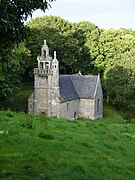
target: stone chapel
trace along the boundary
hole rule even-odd
[[[34,91],[28,100],[28,112],[34,114],[44,114],[48,116],[55,116],[59,118],[72,119],[80,119],[82,118],[87,119],[91,119],[93,120],[98,118],[102,118],[103,100],[103,96],[101,84],[100,79],[100,75],[83,75],[79,72],[78,74],[68,75],[59,75],[59,63],[56,57],[56,53],[55,50],[53,59],[49,54],[49,48],[44,40],[44,44],[41,49],[41,56],[37,57],[38,64],[38,68],[34,68]]]

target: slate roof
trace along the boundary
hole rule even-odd
[[[60,97],[64,100],[62,101],[67,101],[80,98],[94,98],[94,95],[96,87],[98,76],[88,75],[82,75],[76,74],[78,75],[60,75],[59,81],[60,91]]]

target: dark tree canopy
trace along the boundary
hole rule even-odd
[[[125,111],[125,110],[131,113],[131,112],[135,112],[135,102],[134,104],[135,98],[135,49],[132,49],[132,50],[121,55],[121,58],[117,59],[117,61],[115,61],[114,65],[109,67],[106,70],[104,77],[104,81],[105,87],[111,103],[112,103],[118,107],[122,110]]]
[[[53,0],[0,0],[0,86],[0,106],[3,107],[3,106],[9,98],[10,97],[16,92],[17,92],[19,83],[20,83],[20,79],[19,74],[22,73],[26,72],[26,68],[28,67],[28,60],[29,54],[23,45],[19,46],[19,42],[25,39],[29,33],[30,32],[28,27],[26,26],[25,22],[30,15],[32,18],[32,14],[35,10],[40,9],[45,12],[45,10],[49,8],[50,4]],[[18,48],[16,50],[15,44],[18,44]]]
[[[37,54],[40,53],[40,49],[42,45],[43,41],[43,39],[46,39],[48,44],[50,48],[50,52],[57,51],[57,57],[60,63],[60,72],[63,73],[67,73],[69,74],[76,73],[80,70],[85,74],[90,72],[91,71],[92,72],[91,62],[92,60],[90,53],[90,46],[93,42],[93,45],[95,40],[99,35],[99,28],[95,25],[87,21],[83,21],[79,23],[71,23],[59,17],[55,16],[43,16],[45,17],[40,17],[33,19],[27,23],[33,33],[33,35],[28,38],[27,44],[27,48],[31,51],[33,61],[35,59],[36,59]],[[87,43],[88,41],[89,39],[89,43]]]
[[[10,0],[1,0],[0,3],[0,52],[3,53],[4,49],[8,47],[15,42],[19,42],[26,37],[27,33],[26,33],[28,28],[26,27],[24,22],[26,21],[29,16],[32,16],[33,11],[37,10],[35,9],[40,9],[44,11],[51,5],[48,3],[54,1],[52,0]],[[2,54],[1,55],[2,57]]]

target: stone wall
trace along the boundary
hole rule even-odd
[[[41,76],[35,75],[35,83],[34,81],[35,85],[34,83],[35,88],[34,86],[35,90],[35,104],[34,102],[35,110],[35,114],[37,114],[42,113],[47,115],[48,113],[48,77],[46,76]]]
[[[78,118],[79,108],[79,100],[74,100],[70,101],[64,102],[59,103],[59,107],[58,118],[74,119],[76,119]]]
[[[95,119],[94,114],[94,99],[80,99],[79,108],[79,118],[91,119]]]
[[[57,116],[58,110],[58,102],[59,104],[58,99],[57,97],[59,97],[59,88],[52,88],[51,97],[51,116]]]
[[[75,119],[81,118],[84,119],[89,119],[93,120],[98,118],[102,118],[102,96],[100,96],[101,90],[100,92],[100,87],[99,90],[95,99],[81,99],[75,100],[59,103],[59,108],[57,109],[58,113],[57,116],[58,118]],[[97,101],[100,99],[99,109],[97,111]]]
[[[101,113],[98,114],[94,111],[96,110],[95,105],[95,99],[77,99],[79,100],[75,100],[64,102],[59,103],[58,113],[57,117],[59,118],[74,119],[82,118],[83,119],[91,119],[93,120],[102,116],[102,113],[101,108],[100,111]]]
[[[30,114],[34,114],[34,91],[29,98],[28,101],[28,113]]]
[[[94,111],[94,115],[95,119],[98,118],[102,118],[103,117],[102,113],[103,109],[103,94],[101,85],[100,80],[100,78],[97,85],[97,87],[95,95],[95,100]]]

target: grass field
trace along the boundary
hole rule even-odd
[[[95,180],[102,179],[117,179],[121,180],[128,179],[130,180],[135,179],[135,122],[133,121],[129,124],[125,122],[118,112],[110,108],[105,107],[104,118],[96,121],[82,120],[75,121],[52,118],[48,118],[44,116],[32,116],[21,113],[16,113],[9,111],[1,111],[0,114],[0,179],[20,179],[24,180],[47,179],[60,179],[64,180],[69,179],[74,180],[91,179]]]

